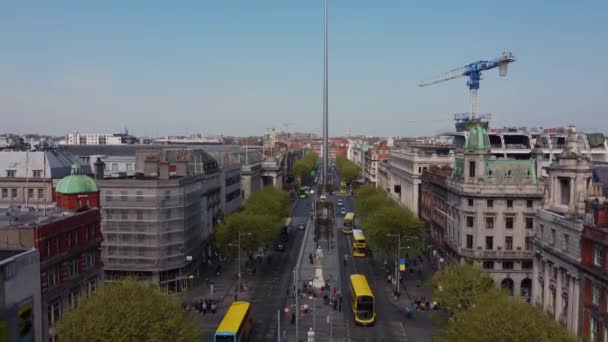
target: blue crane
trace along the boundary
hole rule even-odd
[[[475,119],[478,115],[477,111],[478,103],[478,91],[482,77],[481,72],[498,67],[500,76],[506,76],[508,64],[515,61],[515,59],[510,52],[503,52],[501,56],[491,61],[478,61],[457,69],[452,70],[433,79],[421,82],[419,82],[419,86],[421,87],[443,82],[457,78],[468,76],[469,78],[467,85],[470,91],[470,105],[471,107],[470,118]]]

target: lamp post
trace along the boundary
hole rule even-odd
[[[398,279],[394,279],[395,283],[395,293],[398,294],[400,289],[399,288],[399,254],[401,247],[400,243],[401,241],[401,235],[399,231],[398,234],[389,234],[391,233],[385,234],[389,237],[397,237],[398,243],[396,258],[395,272],[395,276]]]
[[[242,284],[241,263],[241,236],[249,236],[254,235],[250,232],[247,232],[243,233],[239,231],[238,234],[238,242],[237,246],[238,250],[238,258],[237,256],[238,262],[238,292],[240,293],[242,288]],[[234,246],[233,244],[229,244],[229,246]]]

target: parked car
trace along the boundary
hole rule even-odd
[[[300,223],[298,226],[298,230],[305,230],[305,225],[304,223]]]
[[[279,251],[285,251],[285,244],[282,242],[278,242],[276,246],[276,250]]]
[[[346,209],[345,208],[341,208],[340,211],[341,215],[346,215]]]

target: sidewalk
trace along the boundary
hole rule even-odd
[[[385,282],[384,290],[389,298],[391,298],[391,302],[398,307],[405,313],[405,308],[408,307],[414,308],[414,299],[425,297],[430,303],[433,299],[433,295],[428,284],[434,273],[432,266],[427,257],[424,257],[422,265],[418,259],[415,267],[412,261],[408,260],[409,264],[408,270],[404,273],[403,280],[400,285],[400,295],[396,302],[394,298],[394,284]],[[408,339],[414,341],[432,341],[435,334],[434,318],[431,316],[440,312],[429,310],[427,311],[414,311],[412,317],[404,321],[406,328]],[[422,273],[420,276],[416,271],[422,269]],[[410,274],[410,269],[416,270]]]
[[[346,326],[343,313],[337,309],[333,310],[328,304],[325,304],[323,296],[318,296],[300,295],[300,305],[308,305],[309,309],[308,313],[299,313],[299,341],[305,341],[307,332],[312,327],[315,331],[315,341],[329,341],[331,336],[333,336],[333,341],[344,341],[346,333]],[[321,265],[323,272],[323,279],[330,287],[328,294],[331,298],[335,288],[337,293],[339,277],[339,258],[335,243],[328,242],[326,237],[321,237],[317,244],[322,247],[323,255],[321,261]],[[309,257],[309,253],[315,254],[314,227],[311,226],[307,237],[305,243],[300,274],[300,283],[296,285],[302,291],[304,281],[308,282],[314,278],[315,274],[315,265],[310,263]],[[281,329],[286,331],[287,341],[294,341],[295,331],[295,325],[291,324],[290,319],[287,319],[288,325]],[[341,310],[347,309],[349,298],[345,298],[342,303]],[[326,249],[329,245],[331,250]],[[292,305],[291,310],[295,309]]]

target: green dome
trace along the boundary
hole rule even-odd
[[[465,150],[470,151],[490,151],[490,142],[489,137],[486,130],[479,125],[477,125],[471,129],[466,140],[465,146]]]
[[[98,188],[96,183],[94,179],[88,176],[82,174],[81,164],[72,164],[72,174],[60,180],[56,188],[56,193],[68,194],[87,193],[98,192]]]

